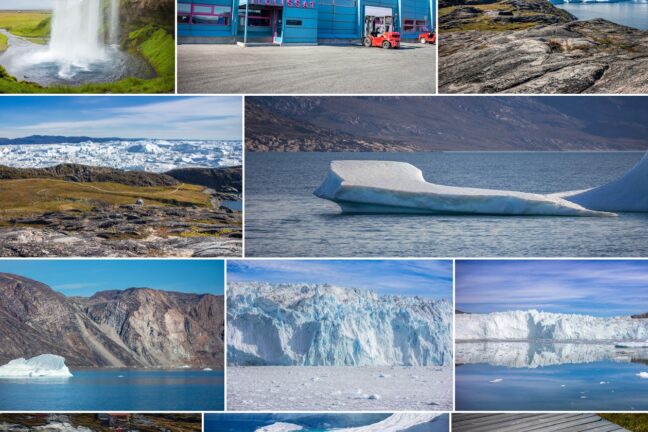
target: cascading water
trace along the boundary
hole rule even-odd
[[[49,56],[60,64],[59,75],[64,77],[73,75],[73,68],[87,69],[91,63],[103,59],[105,55],[103,44],[100,40],[100,32],[102,19],[100,0],[55,0],[52,21],[52,30],[49,48]]]
[[[111,45],[117,45],[119,42],[119,0],[111,0],[110,20],[109,35],[109,41]]]

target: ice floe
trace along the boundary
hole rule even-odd
[[[72,375],[65,363],[65,359],[60,356],[49,354],[43,354],[27,360],[23,358],[15,359],[0,367],[0,378],[23,378],[46,377],[71,377]]]

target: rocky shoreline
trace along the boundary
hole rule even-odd
[[[440,93],[571,93],[603,93],[607,94],[648,93],[648,32],[623,26],[601,19],[578,21],[573,15],[555,7],[545,0],[510,0],[498,1],[469,0],[458,2],[447,1],[440,4],[439,87]]]

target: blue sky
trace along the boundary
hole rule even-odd
[[[523,260],[521,261],[458,261],[456,269],[456,306],[459,310],[476,313],[483,313],[496,311],[536,309],[553,312],[585,314],[596,316],[617,316],[648,312],[648,261],[628,260],[610,261],[549,260],[545,261]]]
[[[429,260],[232,260],[228,266],[228,281],[255,281],[277,283],[327,283],[343,287],[370,289],[382,294],[417,296],[452,299],[452,265],[451,261]]]
[[[224,288],[224,262],[220,260],[0,260],[0,272],[15,274],[33,279],[46,284],[67,296],[90,296],[98,291],[144,287],[177,292],[223,294]]]
[[[14,138],[31,135],[50,135],[135,138],[240,140],[242,132],[242,101],[240,97],[227,97],[223,96],[209,97],[127,96],[118,97],[108,96],[62,96],[40,97],[31,96],[19,97],[4,96],[0,100],[0,137]]]
[[[36,10],[53,9],[53,0],[0,0],[0,10]]]

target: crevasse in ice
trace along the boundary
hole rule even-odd
[[[452,364],[452,306],[446,299],[434,300],[430,298],[380,295],[368,290],[342,288],[328,285],[246,283],[229,283],[228,288],[228,360],[234,365],[334,365],[375,366],[396,365],[419,366]]]

